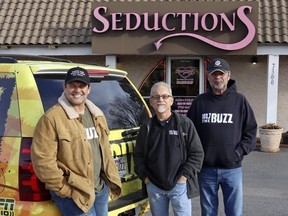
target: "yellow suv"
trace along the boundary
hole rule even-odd
[[[67,70],[72,67],[79,66],[88,70],[91,78],[91,91],[89,98],[105,113],[110,131],[111,150],[119,170],[119,174],[122,180],[123,192],[118,200],[109,202],[109,216],[141,215],[147,203],[147,199],[141,192],[141,182],[134,172],[133,152],[138,129],[144,120],[150,116],[149,110],[143,99],[124,71],[105,67],[52,60],[21,60],[10,57],[0,57],[0,216],[37,215],[54,216],[61,215],[44,186],[37,178],[34,172],[30,158],[30,149],[34,128],[39,119],[46,110],[56,103],[63,90],[63,83]]]

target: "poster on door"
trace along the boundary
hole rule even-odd
[[[190,66],[179,66],[181,67],[177,67],[175,73],[176,71],[177,76],[176,79],[176,83],[177,85],[181,85],[185,84],[186,85],[188,84],[193,85],[195,79],[195,75],[196,71],[194,67]]]
[[[186,115],[191,106],[192,102],[195,97],[174,97],[174,102],[173,107],[174,105],[174,111],[182,115],[183,115],[187,116]]]

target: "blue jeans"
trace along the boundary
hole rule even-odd
[[[239,168],[231,169],[207,168],[203,168],[199,174],[200,200],[202,216],[217,216],[218,212],[218,206],[219,202],[218,195],[219,186],[221,186],[223,197],[224,207],[226,216],[242,216],[243,200],[243,192],[242,173],[242,169],[240,166]]]
[[[75,203],[72,198],[62,198],[56,195],[54,191],[50,191],[52,198],[61,212],[63,216],[107,216],[108,214],[108,202],[109,190],[108,188],[105,184],[101,192],[95,193],[96,198],[92,207],[87,213],[84,213]]]
[[[192,204],[191,199],[188,198],[187,191],[187,184],[185,183],[177,183],[173,189],[169,191],[166,191],[159,188],[149,181],[146,185],[147,189],[148,197],[150,205],[152,215],[155,216],[168,216],[169,214],[169,204],[171,200],[171,204],[174,214],[174,216],[191,216],[192,214]]]

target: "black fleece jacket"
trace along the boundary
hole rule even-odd
[[[248,154],[255,148],[256,142],[257,125],[253,111],[245,97],[236,91],[236,84],[234,80],[229,80],[227,90],[221,95],[214,95],[210,86],[207,92],[200,95],[193,101],[190,109],[186,115],[193,121],[201,140],[205,154],[204,158],[203,167],[236,168],[242,165],[243,156]]]
[[[166,139],[167,143],[160,141],[156,138],[150,135],[156,132],[154,130],[151,134],[151,129],[153,130],[155,124],[158,124],[156,116],[155,116],[146,123],[141,126],[137,138],[134,154],[135,170],[139,177],[143,181],[147,176],[153,184],[164,190],[171,190],[175,185],[179,177],[183,175],[187,178],[188,196],[190,198],[197,195],[198,191],[198,187],[197,174],[201,168],[204,156],[202,146],[196,130],[191,120],[185,116],[182,116],[173,111],[173,117],[171,118],[175,123],[171,131],[171,128],[167,129],[167,133],[170,138]],[[164,149],[160,145],[177,145],[177,148],[166,148],[166,152],[158,152],[159,149]],[[162,167],[161,165],[155,165],[155,162],[167,160],[167,164]],[[157,171],[154,167],[158,167]],[[170,179],[166,177],[170,175]],[[174,143],[175,140],[178,143]]]

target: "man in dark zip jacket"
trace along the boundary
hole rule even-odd
[[[197,174],[201,168],[204,155],[200,140],[196,130],[191,120],[186,117],[171,111],[171,107],[173,103],[173,98],[171,89],[169,85],[163,82],[158,82],[151,87],[150,100],[150,104],[153,108],[156,114],[145,124],[141,126],[137,139],[134,154],[135,170],[139,177],[146,184],[151,210],[153,216],[169,216],[169,202],[171,202],[172,208],[175,216],[192,216],[192,210],[190,198],[197,193],[198,189]]]
[[[210,85],[207,92],[198,96],[193,102],[187,115],[194,123],[202,143],[205,155],[202,169],[199,175],[200,197],[202,216],[217,216],[218,210],[218,190],[220,185],[222,190],[225,212],[226,216],[241,216],[243,203],[242,166],[243,157],[248,154],[255,148],[256,140],[257,125],[253,111],[245,97],[236,91],[236,84],[234,80],[230,80],[230,69],[228,64],[225,60],[216,58],[208,66],[208,80]]]

